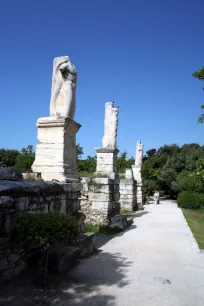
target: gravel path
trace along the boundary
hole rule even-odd
[[[132,226],[128,231],[115,237],[101,247],[101,253],[83,262],[74,269],[71,274],[75,281],[79,283],[79,287],[72,288],[76,294],[75,298],[68,305],[109,305],[159,306],[163,305],[186,306],[199,306],[204,305],[204,254],[200,253],[197,245],[187,224],[182,212],[173,201],[161,201],[161,205],[148,205],[144,211],[137,213]],[[60,305],[67,305],[63,303]]]
[[[160,205],[149,205],[142,211],[135,214],[134,223],[128,230],[107,241],[107,237],[100,238],[98,242],[101,246],[97,254],[80,262],[70,273],[63,277],[55,279],[51,286],[44,288],[38,288],[34,287],[31,279],[25,278],[17,279],[3,290],[3,294],[0,298],[0,305],[9,306],[26,306],[33,305],[46,306],[50,305],[65,306],[86,305],[109,306],[178,306],[199,306],[204,305],[204,253],[200,252],[196,243],[181,211],[173,201],[161,201]]]

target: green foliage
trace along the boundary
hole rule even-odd
[[[83,147],[78,144],[76,146],[77,159],[77,163],[78,171],[83,174],[79,175],[82,176],[90,176],[88,175],[84,175],[87,173],[92,173],[96,171],[96,156],[93,157],[88,155],[86,159],[82,159],[82,155],[84,154]]]
[[[155,191],[156,190],[160,190],[159,182],[157,180],[149,179],[150,180],[146,179],[145,179],[143,184],[145,196],[149,196],[152,195]]]
[[[77,144],[76,147],[76,152],[77,160],[81,159],[82,155],[84,154],[83,149],[82,145],[81,147],[80,144]]]
[[[121,229],[117,228],[112,228],[108,226],[102,226],[94,225],[89,223],[85,223],[85,232],[102,233],[100,234],[111,235],[116,234],[122,231]]]
[[[26,148],[22,148],[21,152],[19,154],[16,159],[16,161],[15,168],[21,171],[22,172],[32,172],[31,167],[35,159],[35,152],[33,151],[33,147],[34,146],[30,145]]]
[[[195,174],[200,181],[204,184],[204,156],[201,156],[197,162],[196,163],[196,167]]]
[[[201,67],[201,68],[197,70],[193,73],[193,77],[197,78],[202,81],[204,81],[204,67]],[[198,123],[203,123],[204,121],[204,113],[203,113],[199,116],[198,121]],[[201,104],[201,109],[204,109],[204,103],[202,106]]]
[[[204,197],[202,194],[194,192],[182,191],[184,192],[179,193],[177,200],[178,206],[182,208],[190,209],[194,210],[202,208],[204,203]]]
[[[33,214],[29,213],[25,213],[20,215],[13,219],[10,227],[9,234],[9,239],[11,243],[19,245],[24,249],[28,250],[34,247],[46,249],[53,245],[55,243],[62,240],[68,239],[74,235],[78,234],[78,227],[76,219],[74,217],[57,213],[47,213],[45,214],[41,213]]]
[[[146,153],[147,157],[149,158],[155,155],[157,150],[155,149],[150,149],[152,150],[148,150]]]
[[[200,177],[196,183],[196,178],[191,178],[185,179],[181,173],[188,173],[187,177],[197,169],[197,177],[200,175],[204,177],[204,159],[201,157],[204,156],[204,148],[198,144],[191,143],[193,144],[186,144],[181,147],[174,144],[172,145],[165,145],[161,147],[155,152],[153,148],[153,153],[149,150],[150,151],[144,159],[142,169],[142,175],[144,183],[144,190],[146,195],[151,195],[157,189],[164,192],[164,193],[174,197],[181,191],[185,190],[194,191],[198,191],[202,189],[202,183]],[[184,189],[185,183],[187,187],[185,187],[190,189]],[[198,165],[198,160],[200,161]]]
[[[78,168],[79,172],[83,172],[94,173],[96,170],[96,156],[92,157],[91,156],[87,156],[87,158],[83,160],[78,160]]]
[[[124,153],[121,153],[117,160],[117,169],[118,173],[124,173],[126,168],[131,168],[131,166],[135,163],[135,159],[133,157],[129,158],[127,156],[127,152],[122,152]]]
[[[127,215],[132,215],[133,213],[133,211],[128,209],[123,208],[120,210],[120,214]]]
[[[180,173],[179,173],[176,178],[172,183],[171,187],[175,194],[177,194],[183,191],[200,192],[200,193],[204,192],[204,190],[202,182],[194,173],[186,172],[188,171],[184,171]]]
[[[194,77],[200,79],[198,80],[203,80],[204,82],[204,67],[199,68],[201,69],[196,70],[193,74]]]
[[[79,176],[82,177],[86,177],[93,178],[94,175],[92,175],[94,174],[86,171],[81,171],[83,172],[79,172]]]
[[[20,152],[16,150],[2,149],[4,148],[0,149],[0,167],[14,167],[16,163],[16,159],[20,153]]]

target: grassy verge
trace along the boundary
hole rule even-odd
[[[110,235],[116,234],[121,232],[122,230],[118,228],[113,228],[106,226],[98,227],[100,226],[89,224],[91,223],[85,223],[85,232],[90,232],[99,233],[103,234]]]
[[[132,215],[134,212],[130,210],[123,208],[120,210],[120,214],[127,215]]]
[[[89,172],[83,171],[84,172],[79,172],[79,176],[82,177],[86,177],[93,178],[94,174]]]
[[[200,249],[204,249],[204,209],[194,210],[182,209],[182,210],[190,228],[195,238],[196,239]]]

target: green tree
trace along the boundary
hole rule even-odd
[[[177,194],[184,191],[197,192],[202,192],[204,191],[202,181],[197,177],[195,173],[193,173],[189,172],[185,170],[183,171],[177,175],[176,179],[172,182],[172,186],[171,187],[174,193]]]
[[[16,162],[16,159],[20,153],[18,150],[11,150],[2,148],[1,150],[0,148],[0,167],[14,167]]]
[[[204,155],[202,156],[201,156],[199,160],[196,163],[196,167],[195,174],[197,177],[197,178],[201,180],[203,187],[204,185]]]
[[[159,148],[154,154],[148,153],[143,161],[142,171],[142,175],[144,183],[146,193],[152,193],[156,190],[154,188],[158,189],[169,195],[174,196],[180,191],[178,190],[183,190],[185,183],[189,191],[193,189],[193,190],[197,191],[200,187],[199,180],[196,184],[194,179],[190,178],[185,180],[181,173],[188,173],[189,175],[197,169],[197,175],[202,175],[202,166],[204,167],[204,159],[202,164],[202,159],[201,159],[198,167],[197,162],[204,154],[204,147],[197,144],[194,143],[190,144],[186,144],[179,148],[176,144],[170,145],[165,145]]]
[[[84,154],[83,149],[82,145],[81,147],[80,144],[77,144],[76,147],[76,154],[77,160],[81,159],[82,155]]]
[[[16,161],[15,168],[19,169],[22,172],[32,172],[31,167],[34,161],[35,157],[35,153],[32,145],[28,145],[27,148],[22,148],[22,149],[19,155],[17,156]]]
[[[127,156],[127,152],[122,152],[124,153],[121,153],[117,160],[117,169],[118,173],[125,173],[125,169],[127,168],[131,168],[131,166],[135,163],[135,159],[133,157],[129,158]]]
[[[201,67],[201,68],[197,70],[193,73],[193,77],[200,79],[198,80],[204,81],[204,67]],[[204,113],[203,113],[199,116],[198,121],[199,123],[203,123],[204,119]],[[201,109],[204,109],[204,104],[202,104],[201,107]]]
[[[97,160],[96,156],[87,156],[87,158],[83,160],[79,160],[78,163],[78,170],[79,172],[83,172],[94,173],[96,170],[96,158]]]
[[[146,153],[147,157],[149,158],[153,156],[155,156],[157,150],[155,149],[150,149],[152,150],[148,150]]]

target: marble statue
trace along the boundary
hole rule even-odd
[[[118,117],[119,109],[114,107],[114,102],[107,102],[105,106],[105,112],[104,131],[104,136],[102,140],[103,148],[108,149],[116,149],[116,144],[118,125]]]
[[[142,143],[139,141],[137,141],[136,146],[136,152],[135,165],[139,167],[143,166],[142,165],[143,153],[143,147],[144,147]]]
[[[69,117],[72,119],[74,118],[76,103],[76,92],[77,72],[75,66],[71,62],[68,56],[62,56],[54,58],[53,67],[52,86],[50,106],[50,116],[64,117]]]

